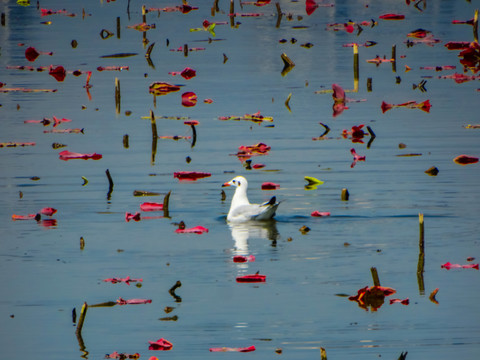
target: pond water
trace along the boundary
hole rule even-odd
[[[5,84],[0,94],[1,142],[35,142],[35,146],[1,147],[0,154],[0,347],[4,358],[99,359],[115,351],[170,359],[220,357],[316,359],[324,347],[330,359],[395,359],[408,350],[408,359],[474,358],[480,351],[479,271],[468,268],[446,270],[442,263],[476,264],[479,257],[479,164],[459,165],[452,160],[459,155],[480,156],[479,130],[464,127],[479,122],[478,79],[459,83],[443,76],[455,74],[476,75],[460,63],[459,52],[445,49],[448,41],[473,41],[472,26],[452,24],[452,20],[471,20],[479,3],[464,1],[399,2],[338,1],[307,16],[305,1],[278,1],[283,15],[279,21],[275,2],[259,7],[234,1],[236,16],[230,26],[230,1],[218,0],[218,11],[212,16],[213,1],[191,2],[197,9],[184,14],[178,11],[149,11],[145,21],[156,26],[144,33],[128,27],[142,22],[142,9],[182,6],[176,1],[152,1],[40,1],[39,8],[65,11],[43,17],[35,2],[26,7],[9,0],[0,2],[5,21],[0,28],[0,82]],[[234,190],[226,187],[224,200],[221,185],[238,174],[248,178],[250,201],[259,203],[275,195],[281,202],[274,222],[234,225],[225,222]],[[381,307],[365,309],[347,298],[372,282],[371,267],[377,268],[381,285],[397,290]],[[141,221],[125,221],[125,212],[136,213],[143,202],[161,202],[170,190],[168,217],[162,212],[141,212]],[[264,168],[250,169],[235,155],[240,145],[270,145],[268,154],[250,157],[251,165],[264,164]],[[429,30],[438,43],[406,45],[407,34],[419,28]],[[328,24],[373,20],[379,23],[352,32],[327,30]],[[332,83],[346,90],[347,109],[333,117]],[[419,259],[419,213],[424,214],[425,260],[423,276],[416,276]],[[148,88],[153,81],[182,85],[179,91],[154,98]],[[183,119],[198,120],[195,139],[153,139],[150,111],[155,114],[158,136],[193,136],[192,128]],[[47,72],[14,67],[62,65],[68,73],[61,83]],[[12,221],[12,215],[36,214],[45,206],[58,209],[51,219]],[[103,154],[101,160],[59,160],[60,151]],[[381,105],[430,100],[430,111],[399,106],[382,113]],[[353,48],[342,45],[375,41],[376,46],[359,46],[359,79],[355,84]],[[274,122],[219,120],[222,116],[242,116],[259,112]],[[180,181],[172,175],[179,171],[209,172],[211,176],[193,181]],[[209,352],[209,348],[253,346],[257,349],[247,354]],[[120,299],[151,299],[151,304],[93,307]],[[342,131],[363,124],[366,135],[360,142],[342,136]],[[209,229],[208,234],[176,234],[180,220],[189,228],[199,225]],[[237,283],[236,276],[259,273],[266,275],[266,283]],[[168,339],[174,348],[164,352],[148,350],[148,341]],[[55,117],[73,120],[54,127],[24,121]],[[142,278],[141,286],[103,282],[108,278]],[[181,94],[192,91],[199,98],[196,106],[183,107]],[[75,334],[81,308],[85,302],[89,305],[80,337]],[[389,57],[396,46],[396,63],[368,64],[367,59]],[[40,54],[34,62],[26,61],[25,50],[30,46],[53,55]],[[197,71],[191,80],[169,74],[190,67]],[[305,175],[325,181],[315,189],[306,190]],[[233,255],[255,255],[255,262],[233,263]],[[388,13],[405,14],[405,20],[381,20],[378,16]],[[127,71],[97,71],[98,66],[129,66]],[[212,34],[200,29],[204,19],[217,23]],[[296,65],[282,75],[284,52]],[[351,147],[367,158],[352,165]],[[115,77],[120,81],[120,110],[115,103]],[[134,197],[135,190],[157,192],[157,196]],[[448,65],[457,67],[443,72],[421,68]],[[261,190],[264,181],[281,185],[277,190]],[[51,130],[82,128],[84,133],[56,133]],[[58,90],[54,92],[22,92],[18,88]],[[327,217],[311,217],[314,210],[332,213]],[[409,304],[389,303],[390,298],[409,299]],[[434,165],[440,172],[434,177],[424,172]],[[101,57],[121,53],[137,53],[129,57]],[[340,199],[344,187],[350,194],[348,201]],[[108,169],[115,185],[109,194]],[[191,48],[205,48],[183,54],[184,44]],[[153,42],[150,63],[144,55]],[[85,72],[92,71],[87,93]],[[168,292],[178,280],[183,284],[172,293]],[[413,86],[425,81],[425,92]],[[104,28],[113,35],[102,40]],[[239,13],[263,13],[248,18]],[[436,303],[429,298],[437,287]],[[67,147],[53,149],[53,142]],[[373,141],[365,126],[375,133]]]

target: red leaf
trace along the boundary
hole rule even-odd
[[[197,101],[197,95],[193,92],[186,92],[182,94],[182,105],[185,107],[192,107],[196,105]]]
[[[405,19],[405,15],[389,13],[378,16],[380,19],[389,20],[401,20]]]
[[[57,66],[55,69],[51,64],[49,70],[49,75],[53,76],[58,82],[63,82],[66,76],[66,71],[63,66]]]
[[[261,185],[261,189],[264,190],[272,190],[279,189],[280,187],[280,185],[272,182],[265,182]]]
[[[265,282],[266,280],[266,275],[254,274],[249,274],[251,275],[246,275],[237,277],[236,280],[238,282]]]
[[[172,343],[167,340],[163,338],[160,339],[156,341],[149,341],[150,347],[149,345],[149,350],[163,350],[167,351],[172,349],[173,345]]]

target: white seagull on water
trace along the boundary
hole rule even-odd
[[[250,204],[247,195],[248,181],[242,176],[237,176],[230,181],[223,184],[222,187],[231,186],[237,186],[231,202],[231,206],[227,217],[227,221],[232,222],[244,222],[252,220],[268,220],[273,218],[279,203],[276,202],[276,197],[274,196],[268,201],[262,204]]]

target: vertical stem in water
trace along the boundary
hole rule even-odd
[[[417,278],[419,289],[420,296],[425,294],[425,288],[423,275],[424,271],[425,258],[424,247],[424,222],[423,213],[419,213],[419,257],[417,267]]]
[[[380,282],[377,270],[375,267],[371,267],[371,272],[374,285],[375,286],[380,286]]]

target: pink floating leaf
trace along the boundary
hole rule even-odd
[[[146,202],[140,205],[141,212],[142,211],[162,211],[163,209],[163,204],[152,202]]]
[[[137,212],[134,214],[127,212],[126,211],[125,218],[126,222],[129,222],[131,220],[137,221],[137,222],[141,220],[141,216],[139,212]]]
[[[457,264],[453,264],[449,262],[446,263],[441,265],[441,268],[444,268],[448,270],[455,268],[466,268],[464,269],[470,268],[474,269],[479,270],[479,264],[469,264],[463,265]]]
[[[354,148],[350,148],[352,149],[350,150],[352,155],[353,155],[354,159],[354,161],[365,161],[366,157],[365,156],[361,156],[357,154]]]
[[[201,234],[209,231],[208,229],[202,226],[194,226],[196,227],[189,228],[185,228],[181,229],[181,228],[175,230],[176,233],[192,233]]]
[[[407,298],[405,299],[390,299],[390,304],[399,303],[403,305],[408,305],[409,303],[409,299]]]
[[[133,305],[140,304],[145,304],[150,303],[153,301],[150,299],[129,299],[127,300],[120,297],[117,301],[116,301],[118,305],[122,305],[133,304]]]
[[[149,341],[150,347],[149,345],[149,350],[162,350],[167,351],[172,349],[173,345],[172,343],[167,340],[163,338],[160,339],[156,341]]]
[[[57,212],[57,210],[51,207],[46,207],[41,209],[40,213],[47,216],[51,216]]]
[[[329,216],[332,214],[329,212],[320,212],[316,210],[311,213],[312,218],[313,217],[324,217]]]
[[[39,221],[41,219],[41,215],[40,214],[36,214],[20,215],[13,214],[12,216],[12,220],[35,220]]]
[[[102,155],[100,154],[95,153],[87,154],[71,152],[67,150],[63,151],[59,153],[59,158],[62,160],[78,159],[82,159],[86,160],[89,159],[98,160],[102,158]]]
[[[256,349],[254,345],[247,347],[242,347],[236,348],[228,347],[210,348],[209,351],[212,352],[248,352],[255,351]]]

